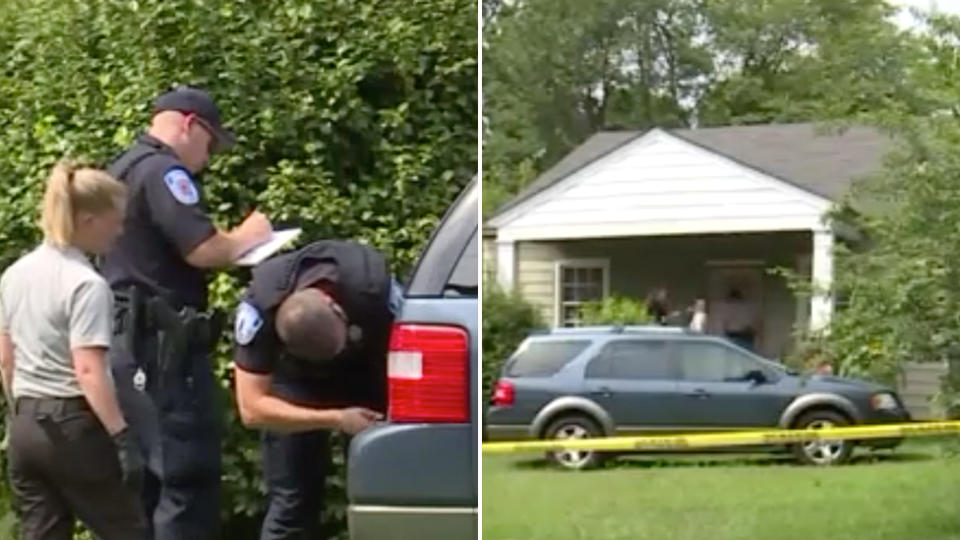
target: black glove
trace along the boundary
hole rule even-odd
[[[119,432],[113,435],[113,440],[116,446],[121,472],[123,484],[133,492],[139,493],[142,485],[144,462],[139,449],[130,433],[129,428],[126,427]]]

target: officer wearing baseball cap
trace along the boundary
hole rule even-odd
[[[203,90],[189,87],[182,87],[161,95],[156,100],[153,110],[154,114],[164,111],[178,111],[182,113],[195,115],[196,120],[213,138],[212,152],[217,153],[230,149],[236,142],[235,134],[222,126],[218,110],[209,94]]]
[[[216,538],[219,523],[220,441],[214,377],[210,357],[220,331],[219,318],[207,309],[207,279],[209,270],[229,266],[244,252],[268,238],[272,231],[268,218],[255,211],[233,230],[218,230],[208,216],[198,175],[206,167],[211,154],[231,148],[236,137],[222,125],[219,110],[206,90],[180,86],[156,98],[148,131],[110,166],[109,172],[127,185],[128,197],[124,231],[113,248],[101,261],[101,271],[115,293],[115,345],[111,349],[111,362],[121,406],[144,451],[147,464],[143,498],[148,523],[156,540]]]

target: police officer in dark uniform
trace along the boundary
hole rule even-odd
[[[210,354],[218,334],[216,318],[207,313],[207,269],[228,266],[248,249],[269,238],[272,229],[266,217],[256,211],[234,230],[220,232],[208,218],[196,175],[204,169],[211,153],[231,147],[235,137],[221,126],[219,111],[208,94],[198,88],[180,87],[157,98],[148,132],[110,166],[109,172],[128,186],[127,214],[123,234],[101,262],[101,270],[115,292],[116,345],[111,350],[111,362],[121,406],[144,449],[148,471],[144,484],[143,500],[148,521],[157,540],[216,539],[219,521],[220,447],[219,422]]]
[[[329,465],[329,433],[336,428],[352,436],[381,418],[386,405],[386,361],[390,328],[402,296],[388,269],[384,258],[378,251],[357,243],[338,241],[318,241],[294,252],[270,259],[256,267],[248,290],[237,311],[235,326],[236,393],[240,416],[246,426],[263,429],[261,441],[264,474],[269,493],[269,508],[261,533],[261,540],[319,538],[317,521],[323,506],[323,487]]]

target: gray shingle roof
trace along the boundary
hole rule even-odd
[[[839,132],[827,131],[821,124],[801,123],[666,130],[672,134],[689,142],[794,185],[810,192],[836,201],[846,194],[853,182],[859,178],[879,170],[884,156],[893,146],[892,140],[875,128],[860,126],[849,127]],[[644,133],[637,131],[606,131],[595,134],[541,175],[498,211],[498,215],[557,183],[579,169],[608,154]]]

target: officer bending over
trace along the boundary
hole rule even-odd
[[[263,429],[261,439],[263,466],[270,504],[261,533],[261,540],[318,538],[318,518],[323,505],[325,479],[329,465],[329,432],[335,429],[354,435],[381,418],[386,399],[386,361],[389,333],[401,293],[389,274],[384,257],[376,250],[356,243],[337,241],[318,241],[294,252],[268,260],[254,269],[252,281],[239,307],[235,325],[236,394],[240,416],[246,426]]]

